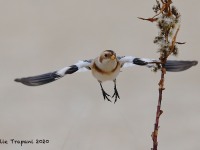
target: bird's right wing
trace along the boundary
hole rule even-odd
[[[20,78],[15,79],[16,82],[21,82],[23,84],[30,86],[37,86],[49,83],[61,78],[62,77],[68,74],[70,74],[74,73],[78,71],[83,71],[90,70],[90,66],[92,62],[92,59],[89,60],[79,61],[75,64],[68,67],[63,68],[56,71],[43,74],[35,76]]]

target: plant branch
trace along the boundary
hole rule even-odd
[[[159,46],[158,52],[160,53],[159,61],[160,59],[160,64],[155,67],[153,71],[161,70],[161,76],[160,80],[158,84],[159,86],[159,90],[158,88],[159,93],[158,102],[156,112],[156,117],[154,126],[154,130],[151,135],[153,143],[153,147],[152,150],[157,150],[158,148],[158,139],[159,127],[160,129],[159,123],[160,117],[163,112],[161,109],[161,106],[163,98],[163,91],[165,90],[164,86],[166,70],[165,67],[165,63],[166,63],[169,56],[173,54],[174,55],[178,54],[178,49],[176,45],[177,44],[186,44],[182,42],[176,42],[177,36],[180,29],[179,20],[180,22],[180,15],[177,10],[175,6],[171,6],[172,2],[172,0],[156,0],[157,5],[154,5],[153,9],[156,14],[153,17],[145,19],[146,18],[138,17],[138,18],[142,20],[146,20],[152,22],[157,22],[157,25],[159,29],[159,34],[155,38],[153,42]]]

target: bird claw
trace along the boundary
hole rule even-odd
[[[112,98],[115,97],[115,100],[114,102],[115,104],[118,98],[120,99],[119,93],[118,92],[116,88],[114,89],[114,93],[112,97]]]
[[[109,102],[113,102],[107,97],[110,97],[109,93],[108,95],[103,89],[102,92],[102,93],[105,101],[106,98]]]

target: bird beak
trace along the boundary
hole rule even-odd
[[[112,55],[111,58],[113,60],[117,57],[114,55]]]

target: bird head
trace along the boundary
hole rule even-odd
[[[99,60],[101,63],[104,62],[112,61],[116,61],[116,53],[114,51],[110,50],[106,50],[102,52],[100,56]]]

